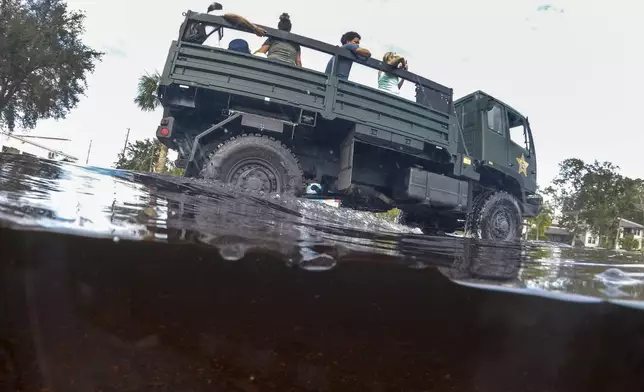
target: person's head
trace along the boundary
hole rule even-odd
[[[212,2],[214,3],[210,4],[207,10],[207,13],[209,13],[216,10],[222,10],[223,8],[222,4],[217,2]]]
[[[396,53],[392,52],[388,52],[384,54],[382,61],[384,63],[389,63],[396,57]]]
[[[228,46],[228,50],[249,54],[251,53],[250,50],[249,45],[247,41],[243,39],[235,39],[231,40]]]
[[[288,13],[284,13],[280,16],[278,24],[278,29],[281,30],[289,32],[291,31],[292,25]]]
[[[360,44],[361,37],[357,32],[352,31],[345,33],[341,38],[341,44],[344,45],[350,43],[352,43],[358,45]]]

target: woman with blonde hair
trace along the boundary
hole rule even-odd
[[[384,90],[391,93],[398,95],[401,88],[405,80],[399,77],[399,76],[382,71],[378,71],[378,89]],[[408,64],[404,57],[400,56],[393,52],[387,52],[383,57],[382,62],[395,69],[396,68],[408,70]]]

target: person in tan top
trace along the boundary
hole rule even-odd
[[[268,59],[279,61],[302,67],[301,56],[301,50],[300,45],[294,43],[271,37],[264,42],[263,44],[254,54],[260,53],[262,54],[266,54]],[[283,13],[280,17],[278,25],[278,29],[283,31],[290,32],[292,27],[290,17],[287,13]]]

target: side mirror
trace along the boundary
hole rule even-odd
[[[480,98],[477,102],[477,107],[479,111],[487,111],[491,110],[494,106],[495,105],[495,101],[491,99]]]

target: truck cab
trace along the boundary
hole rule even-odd
[[[483,181],[501,180],[501,174],[505,177],[505,187],[512,187],[523,192],[530,198],[535,198],[537,189],[537,162],[536,151],[528,118],[510,106],[481,91],[477,91],[455,101],[456,115],[462,129],[464,145],[468,153],[478,158],[481,173],[485,173]],[[531,215],[539,212],[533,211]]]

